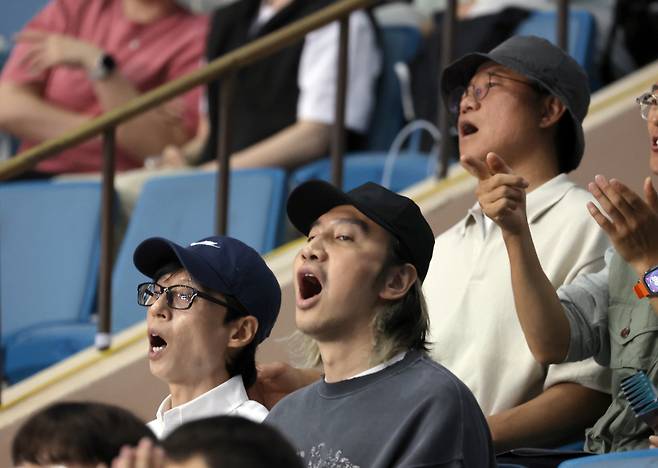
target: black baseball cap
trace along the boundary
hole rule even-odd
[[[393,235],[400,243],[403,259],[414,265],[421,281],[425,278],[433,252],[434,236],[430,227],[416,203],[407,197],[400,195],[372,182],[368,182],[345,193],[327,182],[318,180],[311,180],[300,185],[290,194],[287,204],[288,216],[294,226],[305,235],[308,235],[312,225],[318,218],[335,207],[343,205],[351,205]]]
[[[133,255],[134,264],[141,273],[155,280],[154,275],[164,266],[173,261],[179,261],[183,267],[197,283],[209,290],[233,297],[251,315],[258,319],[258,330],[255,338],[257,343],[262,342],[269,335],[278,315],[281,301],[281,290],[276,277],[259,254],[253,248],[234,238],[223,236],[211,236],[192,243],[186,247],[160,237],[148,238],[139,244]]]
[[[448,103],[448,96],[454,88],[467,85],[480,66],[488,61],[493,61],[528,78],[558,98],[565,105],[570,123],[569,142],[570,154],[560,155],[562,170],[567,173],[579,166],[584,150],[584,136],[582,123],[587,113],[590,101],[590,91],[586,72],[571,56],[545,39],[534,36],[514,36],[500,44],[488,53],[470,53],[463,56],[448,66],[443,72],[440,85],[444,103]]]

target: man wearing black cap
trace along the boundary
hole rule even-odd
[[[428,322],[421,285],[430,262],[434,241],[432,232],[415,202],[370,182],[345,194],[324,181],[310,181],[295,189],[288,200],[288,218],[309,239],[294,261],[297,329],[315,341],[325,378],[288,396],[275,406],[266,421],[278,427],[297,448],[308,466],[377,467],[460,466],[486,467],[495,465],[490,437],[484,417],[470,391],[453,375],[426,355]]]
[[[456,116],[462,166],[479,178],[486,178],[503,163],[512,168],[514,181],[525,180],[513,190],[527,192],[527,214],[538,255],[554,288],[571,281],[581,273],[602,269],[607,240],[594,221],[583,215],[583,207],[592,197],[568,179],[566,173],[579,166],[584,147],[582,123],[590,103],[587,77],[581,67],[561,49],[538,37],[512,37],[487,54],[475,53],[466,55],[446,68],[440,82],[444,100]],[[433,357],[461,378],[474,393],[488,420],[497,450],[522,446],[555,445],[570,437],[581,439],[585,428],[601,415],[609,403],[607,374],[593,362],[546,367],[537,363],[527,345],[517,320],[503,233],[476,203],[462,220],[437,238],[432,262],[424,285],[432,325]]]
[[[240,416],[260,422],[266,417],[268,411],[257,402],[249,400],[245,388],[254,382],[256,375],[254,358],[257,346],[268,336],[277,318],[281,297],[280,287],[274,275],[257,252],[240,241],[227,237],[217,236],[203,239],[184,247],[163,238],[148,238],[135,249],[134,262],[139,271],[153,280],[138,285],[138,304],[148,307],[147,318],[149,345],[149,361],[151,372],[169,385],[170,394],[157,409],[156,419],[148,424],[158,437],[163,437],[176,427],[190,420],[226,414]]]
[[[562,286],[555,292],[545,275],[534,251],[533,240],[528,231],[523,193],[518,188],[520,181],[506,166],[500,165],[480,182],[480,201],[486,214],[494,219],[503,232],[509,260],[519,321],[533,355],[543,364],[583,359],[590,356],[612,370],[612,403],[606,412],[588,432],[585,446],[588,451],[605,452],[647,448],[654,431],[635,415],[621,388],[620,382],[642,370],[654,383],[658,382],[658,255],[658,196],[649,176],[644,180],[643,199],[620,181],[597,175],[588,187],[599,203],[600,208],[589,201],[586,208],[610,239],[614,247],[606,255],[606,267],[599,272],[580,276],[571,284]],[[650,140],[650,168],[654,175],[658,173],[658,83],[637,99],[642,117],[647,121]],[[658,440],[652,436],[654,446]],[[493,159],[489,167],[495,167]]]

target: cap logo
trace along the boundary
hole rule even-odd
[[[202,245],[220,249],[221,247],[218,242],[206,240],[204,241],[194,242],[190,244],[190,248],[192,246]]]

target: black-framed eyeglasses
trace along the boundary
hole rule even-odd
[[[539,87],[536,83],[514,78],[504,75],[500,75],[492,72],[488,72],[475,79],[467,86],[458,86],[451,91],[448,96],[448,108],[451,113],[455,115],[459,114],[460,105],[463,98],[469,95],[478,103],[485,99],[491,88],[497,83],[492,83],[492,77],[508,80],[527,85],[538,91]]]
[[[644,120],[648,120],[650,112],[653,107],[655,111],[656,106],[658,106],[658,94],[656,94],[657,90],[652,91],[654,92],[649,93],[647,92],[636,98],[636,103],[640,106],[640,110],[641,116]]]
[[[164,292],[168,306],[173,309],[185,310],[190,308],[197,297],[199,297],[219,305],[221,305],[232,311],[236,312],[242,315],[246,313],[242,307],[236,301],[229,298],[225,301],[202,292],[190,286],[184,285],[176,285],[164,287],[154,282],[147,282],[137,285],[137,301],[139,305],[148,307],[154,304]]]

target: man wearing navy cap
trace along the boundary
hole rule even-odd
[[[284,398],[272,410],[266,421],[281,430],[297,448],[307,466],[367,467],[371,468],[437,466],[487,467],[495,465],[491,440],[484,416],[469,389],[446,369],[431,360],[426,354],[428,322],[421,283],[427,272],[434,242],[432,231],[415,203],[376,184],[368,183],[345,193],[322,181],[311,181],[297,187],[290,196],[287,208],[290,221],[309,239],[295,259],[296,327],[316,343],[317,363],[323,364],[324,378]]]
[[[138,304],[147,307],[150,370],[157,377],[168,383],[170,393],[157,410],[156,419],[148,424],[158,437],[164,437],[176,427],[190,420],[225,414],[241,416],[261,423],[267,414],[266,408],[248,398],[245,388],[254,382],[256,374],[254,358],[257,346],[268,336],[277,318],[281,297],[280,287],[274,275],[257,252],[240,241],[227,237],[217,236],[203,239],[184,247],[168,240],[156,237],[145,240],[135,249],[134,262],[138,270],[153,280],[138,285]]]

